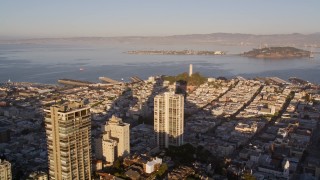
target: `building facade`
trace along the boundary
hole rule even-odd
[[[32,172],[27,179],[38,180],[48,180],[48,177],[46,173],[41,171],[35,171],[37,172]]]
[[[118,157],[118,152],[117,145],[118,145],[117,141],[111,138],[110,133],[111,132],[106,132],[103,134],[102,141],[102,154],[103,160],[108,161],[106,162],[112,163],[114,162],[116,157]]]
[[[175,146],[179,146],[183,144],[184,122],[184,96],[180,94],[175,94],[172,92],[167,92],[163,94],[157,95],[154,99],[154,130],[156,134],[157,143],[160,148],[168,148],[170,145]]]
[[[4,160],[1,160],[0,158],[0,180],[4,179],[5,180],[12,180],[11,165],[8,161]]]
[[[107,161],[109,163],[113,163],[117,157],[119,157],[129,155],[130,151],[130,133],[129,128],[130,124],[126,123],[123,122],[121,118],[118,118],[114,116],[112,116],[112,118],[107,122],[105,126],[105,130],[102,136],[102,154],[103,160]]]
[[[53,106],[45,110],[45,119],[47,140],[48,154],[49,178],[53,180],[74,179],[91,179],[91,127],[90,108],[83,105],[82,102],[71,102],[67,104]]]

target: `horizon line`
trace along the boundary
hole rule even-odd
[[[85,38],[139,38],[158,37],[166,37],[183,36],[202,35],[222,34],[239,35],[244,35],[263,36],[282,35],[311,35],[320,34],[320,32],[306,33],[293,32],[291,33],[274,33],[266,34],[246,33],[238,33],[220,32],[215,32],[211,33],[194,33],[182,34],[162,35],[133,35],[113,36],[92,36],[88,35],[82,36],[53,36],[33,37],[25,37],[24,35],[10,36],[1,36],[0,34],[0,40],[28,40],[47,39],[66,39]]]

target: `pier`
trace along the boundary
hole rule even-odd
[[[60,79],[59,78],[58,83],[66,85],[79,86],[88,86],[94,84],[93,82],[85,81],[78,80],[68,79]]]

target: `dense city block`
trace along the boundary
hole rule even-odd
[[[276,77],[269,77],[249,79],[237,77],[231,79],[210,77],[206,78],[197,73],[187,73],[175,76],[154,76],[142,81],[137,77],[130,82],[96,83],[81,85],[51,85],[21,82],[11,82],[0,84],[0,179],[7,177],[14,179],[36,179],[40,178],[61,179],[183,179],[277,179],[320,178],[320,93],[319,86],[308,82],[286,81]],[[201,83],[196,84],[196,79],[200,79]]]

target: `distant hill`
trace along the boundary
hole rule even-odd
[[[0,44],[8,43],[12,44],[13,43],[70,43],[74,42],[89,43],[131,43],[172,44],[196,44],[229,45],[256,46],[264,45],[273,46],[298,46],[303,47],[305,46],[320,47],[320,33],[306,34],[292,33],[294,34],[283,34],[261,35],[248,34],[230,33],[214,33],[210,34],[196,34],[184,35],[162,36],[137,36],[115,37],[84,37],[62,38],[45,38],[33,39],[11,40],[0,40]]]

